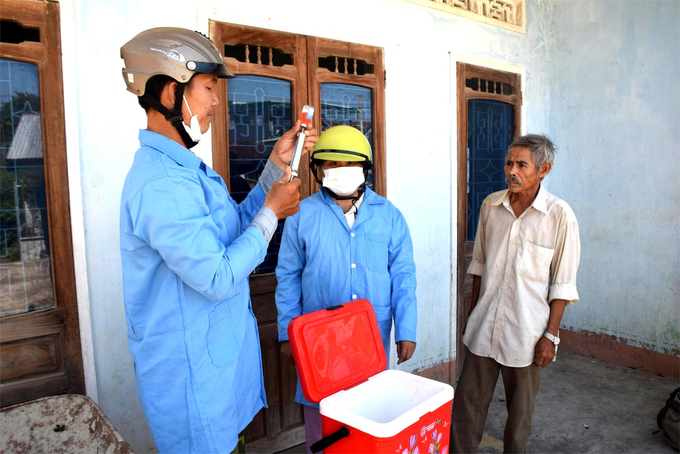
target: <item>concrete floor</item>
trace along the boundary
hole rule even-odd
[[[677,452],[666,444],[662,434],[652,434],[657,429],[656,416],[671,392],[680,385],[677,380],[663,377],[583,356],[567,351],[560,351],[557,360],[542,371],[541,384],[532,421],[532,431],[526,452],[539,453],[673,453]],[[485,436],[478,451],[486,453],[502,452],[502,440],[506,414],[502,381],[499,379],[485,428]]]
[[[560,351],[557,360],[542,371],[541,384],[533,417],[532,432],[527,449],[527,453],[678,453],[666,444],[662,433],[652,434],[657,430],[656,417],[671,391],[680,386],[679,380],[655,375],[583,356],[567,351]],[[479,448],[479,453],[501,453],[503,448],[503,430],[507,413],[505,408],[503,384],[500,378],[491,404],[483,438]],[[281,452],[288,454],[305,454],[304,444]]]

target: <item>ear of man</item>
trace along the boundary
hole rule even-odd
[[[174,106],[176,94],[178,84],[176,81],[172,81],[167,83],[161,92],[160,102],[168,109],[172,109]]]

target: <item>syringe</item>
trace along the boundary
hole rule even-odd
[[[306,128],[310,127],[314,113],[314,108],[308,105],[304,105],[300,118],[302,129],[298,135],[292,159],[290,163],[291,171],[291,175],[290,182],[299,175],[298,171],[304,145],[306,135],[304,134]]]

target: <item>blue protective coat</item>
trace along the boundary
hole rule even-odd
[[[276,294],[278,317],[279,341],[288,340],[287,326],[294,317],[365,297],[374,307],[386,355],[389,355],[391,325],[394,318],[396,341],[416,341],[417,308],[416,303],[416,280],[411,237],[403,215],[387,200],[367,188],[354,225],[351,231],[340,206],[323,189],[301,202],[299,212],[286,220],[276,271],[278,283]],[[316,407],[304,398],[298,381],[295,401]]]
[[[267,243],[261,231],[249,224],[262,205],[266,195],[258,184],[239,206],[230,197],[222,178],[186,148],[159,134],[142,129],[139,136],[141,147],[136,153],[122,192],[120,220],[120,242],[129,346],[134,360],[137,389],[159,453],[204,453],[231,452],[237,443],[237,435],[266,403],[257,325],[250,303],[248,275],[265,258]]]

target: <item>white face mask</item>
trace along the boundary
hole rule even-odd
[[[194,142],[199,142],[203,136],[201,129],[197,116],[192,114],[191,110],[185,97],[183,95],[184,102],[188,110],[190,115],[192,115],[190,122],[191,126],[190,127],[183,123],[184,128]]]
[[[324,169],[323,186],[329,189],[339,196],[348,196],[353,194],[363,184],[365,180],[363,167],[353,166],[346,166],[327,169]]]

